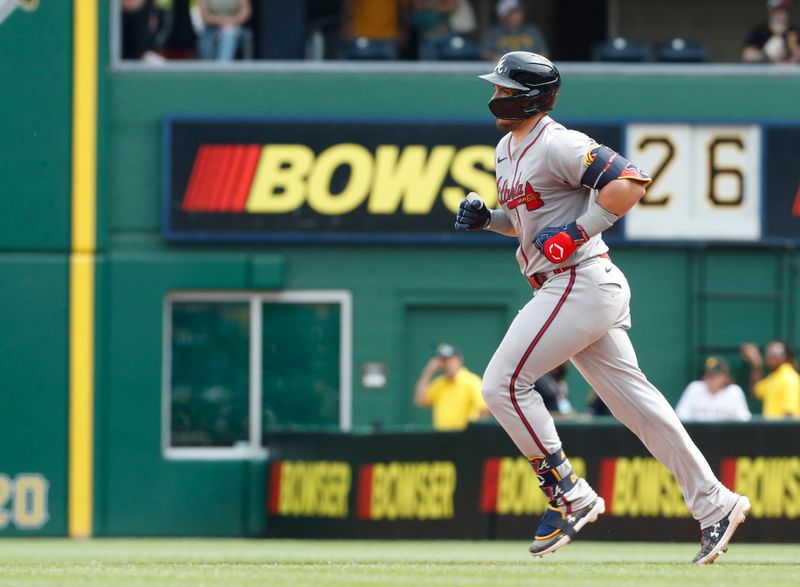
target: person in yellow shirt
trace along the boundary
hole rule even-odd
[[[763,401],[762,414],[766,418],[800,417],[800,376],[794,367],[792,350],[787,344],[781,341],[772,341],[766,345],[763,361],[756,345],[748,343],[741,346],[740,350],[742,357],[751,365],[750,378],[751,389],[755,397]],[[771,372],[762,379],[762,365],[765,361]]]
[[[463,357],[457,348],[449,344],[442,344],[437,347],[436,355],[430,359],[421,373],[415,386],[414,403],[419,407],[432,407],[433,426],[435,430],[464,430],[469,422],[489,413],[481,394],[481,378],[464,367]],[[433,378],[441,370],[441,375]]]
[[[342,38],[350,40],[361,37],[373,40],[385,40],[400,41],[406,36],[406,26],[409,16],[409,0],[342,0]]]

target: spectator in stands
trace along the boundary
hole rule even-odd
[[[197,36],[193,19],[191,5],[195,0],[157,0],[162,6],[162,11],[169,15],[165,18],[169,22],[163,43],[160,47],[159,53],[168,60],[180,60],[195,59],[197,55]],[[198,29],[202,29],[202,20],[197,10]]]
[[[607,406],[597,394],[594,390],[590,390],[586,399],[586,412],[593,416],[604,416],[611,415],[611,413]]]
[[[155,51],[155,35],[158,28],[158,17],[154,4],[154,0],[122,0],[121,4],[122,14],[122,59],[129,60],[139,60],[149,63],[160,63],[164,61]]]
[[[797,26],[791,23],[789,8],[792,0],[767,0],[768,20],[754,28],[745,42],[745,46],[742,54],[742,60],[746,62],[791,63],[800,63],[800,34]]]
[[[411,26],[415,42],[417,46],[419,59],[424,60],[435,59],[440,46],[448,42],[453,32],[450,25],[450,18],[455,14],[459,7],[459,0],[413,0],[411,19]]]
[[[513,51],[531,51],[549,58],[549,50],[544,35],[536,25],[525,23],[525,13],[520,0],[500,0],[496,6],[496,13],[499,25],[491,29],[483,40],[482,58],[491,61],[497,61],[503,53]]]
[[[251,5],[250,0],[197,0],[204,27],[198,39],[198,55],[200,59],[227,62],[234,61],[242,34],[242,25],[249,20],[251,13]]]
[[[457,5],[455,9],[448,19],[449,28],[454,33],[460,35],[473,35],[477,29],[477,20],[474,9],[470,0],[457,0]]]
[[[535,389],[542,398],[545,406],[551,414],[556,415],[570,414],[573,410],[569,397],[569,391],[565,377],[568,364],[564,363],[541,376],[534,384]]]
[[[750,365],[750,381],[751,389],[755,397],[763,401],[762,413],[764,417],[769,418],[800,417],[800,377],[794,365],[792,349],[784,342],[775,340],[768,343],[765,349],[763,362],[758,347],[754,344],[748,343],[741,346],[740,351],[742,356]],[[762,365],[765,361],[771,372],[768,376],[762,378]]]
[[[676,407],[676,413],[682,421],[738,420],[743,421],[749,420],[751,416],[743,389],[731,381],[729,365],[724,359],[712,355],[705,360],[702,379],[690,382],[684,391]]]
[[[409,0],[343,0],[342,7],[342,23],[341,38],[345,45],[363,39],[385,43],[392,53],[391,58],[396,58],[398,51],[406,44],[408,33],[409,8]]]
[[[443,343],[438,346],[435,354],[422,371],[415,386],[414,403],[419,407],[432,407],[433,426],[437,430],[464,430],[470,421],[489,414],[481,394],[481,378],[464,367],[463,357],[456,347]],[[432,377],[438,372],[442,372],[437,378]]]

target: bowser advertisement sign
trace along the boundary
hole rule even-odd
[[[163,236],[170,241],[307,242],[507,242],[504,237],[484,231],[458,234],[453,227],[455,213],[468,192],[477,191],[491,207],[497,207],[498,195],[495,174],[495,147],[501,135],[490,120],[285,118],[223,119],[174,117],[165,120],[163,154]],[[774,242],[800,241],[800,183],[795,146],[800,138],[800,127],[775,124],[623,121],[578,123],[564,120],[567,125],[616,150],[644,169],[654,179],[640,203],[603,235],[608,241],[651,242],[661,241]],[[536,213],[537,206],[527,206],[527,213]],[[528,183],[531,198],[538,195]]]
[[[494,152],[501,134],[490,121],[326,119],[217,119],[171,118],[165,122],[163,232],[167,240],[214,241],[347,241],[439,242],[459,238],[459,242],[476,238],[505,240],[490,233],[456,235],[453,229],[455,213],[468,192],[478,192],[491,208],[497,205]],[[594,125],[580,129],[610,145],[618,145],[621,135],[620,125]]]
[[[340,433],[286,432],[270,434],[269,447],[271,457],[266,490],[266,530],[267,536],[383,539],[390,538],[504,539],[529,540],[548,504],[531,467],[498,425],[478,422],[462,432],[348,434]],[[576,474],[585,479],[605,499],[606,511],[597,522],[581,529],[581,539],[695,541],[699,528],[685,502],[676,478],[665,466],[650,455],[638,439],[619,423],[604,420],[587,423],[560,422],[559,433]],[[746,524],[736,533],[741,542],[797,542],[797,520],[800,516],[800,457],[795,440],[800,429],[799,422],[763,422],[690,424],[686,427],[719,480],[729,488],[748,497],[753,505]]]

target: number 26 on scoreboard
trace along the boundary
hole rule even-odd
[[[636,124],[627,126],[626,141],[626,156],[649,173],[653,179],[645,197],[628,216],[626,222],[626,237],[630,239],[680,239],[747,240],[760,238],[759,200],[760,172],[760,128],[754,125]]]

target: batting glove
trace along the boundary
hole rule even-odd
[[[589,240],[588,235],[584,232],[583,228],[574,221],[562,227],[547,227],[536,236],[534,240],[534,244],[539,251],[552,263],[559,264],[567,260],[575,251],[579,245],[583,244]]]
[[[455,230],[465,230],[469,231],[482,229],[488,227],[491,217],[491,213],[479,198],[474,200],[463,200],[460,204],[456,219],[455,226]]]

